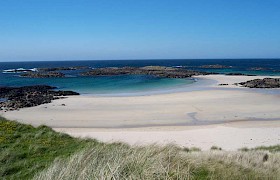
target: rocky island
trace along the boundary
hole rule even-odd
[[[179,67],[152,66],[138,67],[111,67],[91,69],[91,68],[83,66],[78,66],[76,67],[64,67],[42,68],[36,68],[35,67],[36,71],[26,71],[20,75],[21,77],[38,78],[60,78],[65,77],[65,75],[62,71],[83,70],[80,74],[80,75],[85,76],[104,76],[125,75],[150,75],[158,77],[167,78],[186,78],[198,75],[218,74],[219,73],[199,72],[201,71],[190,70]],[[217,68],[218,65],[210,65]]]
[[[167,78],[186,78],[198,75],[205,75],[212,74],[214,73],[201,72],[190,70],[178,68],[171,67],[157,66],[147,66],[143,67],[115,67],[101,68],[93,69],[89,71],[82,73],[81,74],[81,75],[86,76],[104,76],[125,75],[150,75],[158,77]]]
[[[56,78],[60,78],[65,77],[65,74],[60,72],[52,71],[48,72],[29,72],[21,74],[22,77],[37,78],[51,78],[55,77]]]
[[[256,79],[244,82],[239,83],[241,86],[251,88],[280,88],[280,78],[266,78],[262,79]]]
[[[71,67],[58,67],[42,68],[37,68],[37,71],[42,72],[58,71],[69,71],[78,70],[89,69],[89,67],[85,66],[75,66]]]
[[[16,110],[20,108],[36,106],[42,104],[49,103],[53,100],[62,98],[64,96],[79,95],[79,93],[71,91],[55,91],[56,88],[51,86],[43,85],[38,85],[34,86],[12,87],[0,87],[0,98],[4,100],[0,102],[0,110]]]
[[[20,75],[21,77],[38,78],[60,78],[65,77],[65,74],[61,72],[65,71],[69,71],[82,70],[90,69],[89,67],[83,66],[75,66],[73,67],[60,67],[42,68],[35,68],[35,70],[23,71],[18,71],[21,72],[25,72]]]
[[[232,66],[221,65],[219,64],[216,64],[212,65],[204,65],[200,66],[200,68],[209,69],[225,69],[232,68]]]

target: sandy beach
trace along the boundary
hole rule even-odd
[[[65,132],[74,136],[96,138],[100,140],[108,142],[115,141],[122,141],[132,144],[158,143],[159,144],[174,143],[181,146],[190,147],[194,146],[204,149],[209,149],[212,145],[216,145],[228,150],[232,150],[244,147],[253,147],[263,145],[274,145],[280,143],[280,93],[274,93],[271,89],[263,90],[255,90],[239,87],[232,84],[258,78],[265,78],[260,76],[237,76],[210,75],[196,77],[198,81],[203,80],[211,83],[195,85],[196,91],[191,91],[140,96],[117,97],[75,96],[64,99],[56,100],[49,104],[45,104],[35,107],[22,109],[18,111],[1,112],[1,115],[9,119],[31,124],[37,126],[44,124],[53,128],[58,131]],[[230,84],[227,86],[219,86],[219,84]]]

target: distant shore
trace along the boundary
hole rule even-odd
[[[65,132],[75,136],[90,137],[106,141],[111,141],[118,140],[127,142],[131,144],[138,143],[162,143],[173,142],[181,146],[197,146],[205,149],[209,146],[215,145],[223,147],[227,149],[237,149],[245,146],[252,147],[263,145],[271,145],[280,143],[280,100],[279,102],[280,95],[268,89],[261,92],[254,90],[233,85],[234,83],[238,83],[258,78],[265,78],[262,76],[236,76],[214,75],[208,75],[206,76],[197,76],[198,82],[190,86],[191,91],[181,92],[171,92],[166,94],[162,94],[138,96],[114,97],[88,96],[78,96],[57,100],[49,104],[45,104],[35,107],[22,109],[18,111],[0,113],[6,118],[26,123],[30,123],[36,126],[44,124],[54,128],[55,130]],[[221,86],[218,84],[229,84],[225,86]],[[207,83],[198,83],[203,81]]]

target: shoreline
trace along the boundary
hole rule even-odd
[[[51,103],[29,108],[24,108],[17,111],[11,111],[3,112],[4,117],[30,123],[36,126],[43,124],[53,127],[85,127],[112,128],[152,126],[196,125],[211,124],[220,124],[234,121],[259,120],[277,120],[279,113],[280,102],[274,100],[280,96],[273,94],[263,94],[249,91],[229,90],[222,90],[210,90],[190,92],[184,92],[169,94],[163,94],[147,96],[119,97],[93,97],[74,96],[63,99],[56,100]]]
[[[237,75],[239,76],[231,75],[218,74],[216,75],[204,75],[194,76],[190,78],[186,78],[192,80],[195,82],[178,87],[168,87],[161,90],[159,89],[154,89],[141,92],[135,92],[115,93],[99,94],[81,93],[80,96],[89,97],[131,97],[160,95],[169,94],[189,92],[197,91],[216,90],[240,90],[259,93],[280,94],[280,88],[252,88],[242,87],[239,85],[234,85],[234,83],[239,82],[244,82],[250,80],[257,79],[261,79],[269,77],[270,78],[280,78],[280,76],[249,76]],[[228,84],[229,85],[223,86],[219,86],[219,84]]]
[[[191,91],[177,92],[161,94],[138,96],[75,96],[64,99],[56,100],[49,104],[45,104],[34,107],[21,109],[18,111],[6,112],[2,112],[1,115],[9,119],[34,125],[34,126],[45,125],[52,127],[57,131],[64,132],[76,137],[89,137],[108,142],[115,141],[123,141],[131,144],[140,143],[157,143],[162,144],[171,143],[175,143],[180,146],[196,146],[205,150],[214,145],[220,146],[224,149],[231,150],[246,147],[253,147],[263,145],[271,145],[280,144],[280,101],[276,101],[280,96],[279,89],[274,90],[266,89],[257,90],[236,86],[231,84],[269,76],[236,76],[214,75],[194,77],[204,80],[205,84],[201,83],[196,85]],[[217,86],[224,83],[229,84],[228,86]]]

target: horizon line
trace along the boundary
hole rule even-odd
[[[20,61],[21,60],[11,61],[0,61],[1,62],[47,62],[56,61],[60,62],[67,61],[136,61],[153,60],[157,61],[162,60],[271,60],[280,59],[280,57],[278,58],[173,58],[175,59],[171,58],[163,59],[158,58],[146,59],[75,59],[71,59],[65,60],[67,59],[61,60],[36,60],[30,61],[26,60]]]

